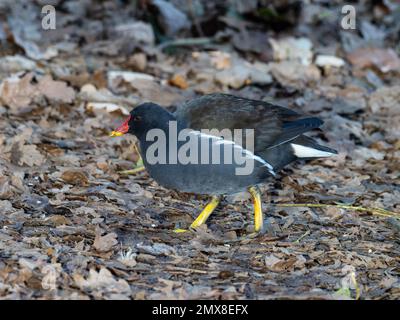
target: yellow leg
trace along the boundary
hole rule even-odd
[[[208,218],[219,204],[221,198],[217,196],[213,196],[211,200],[206,206],[196,219],[193,222],[190,226],[190,229],[194,229],[205,223]],[[174,232],[177,233],[181,233],[186,232],[189,230],[183,229],[175,229]]]
[[[261,201],[260,191],[258,187],[257,186],[253,186],[248,189],[248,190],[251,195],[253,199],[254,211],[254,218],[255,232],[259,232],[262,231],[263,227],[263,215]]]
[[[205,223],[208,218],[212,213],[218,205],[220,201],[220,197],[216,196],[213,196],[211,200],[206,206],[203,210],[191,225],[190,228],[196,228]]]

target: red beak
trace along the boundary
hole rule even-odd
[[[129,131],[129,123],[128,125],[130,118],[131,120],[131,116],[129,116],[127,120],[120,126],[114,131],[113,130],[110,134],[111,137],[121,136],[125,134]]]

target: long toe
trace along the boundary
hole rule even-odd
[[[179,228],[177,228],[172,231],[175,233],[185,233],[190,231],[190,230]]]
[[[143,165],[138,167],[137,167],[133,169],[127,170],[119,171],[119,174],[128,175],[132,175],[140,172],[145,171],[145,167]]]

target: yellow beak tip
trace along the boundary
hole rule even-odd
[[[113,131],[108,135],[111,137],[116,137],[121,136],[124,134],[122,133],[117,131]]]

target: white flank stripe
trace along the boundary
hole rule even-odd
[[[291,145],[293,149],[295,155],[299,158],[304,158],[323,157],[329,157],[335,154],[330,152],[320,150],[305,146],[291,143]]]
[[[214,143],[218,145],[223,144],[228,144],[232,145],[236,144],[232,141],[221,139],[223,140],[219,140]]]
[[[202,138],[212,139],[214,141],[211,143],[220,144],[226,144],[233,145],[234,148],[236,148],[240,149],[243,153],[257,161],[263,164],[273,176],[276,176],[274,169],[270,164],[260,157],[255,155],[250,151],[237,144],[230,140],[226,140],[221,137],[206,134],[199,131],[193,130],[189,132],[195,135],[199,135],[201,139]]]

